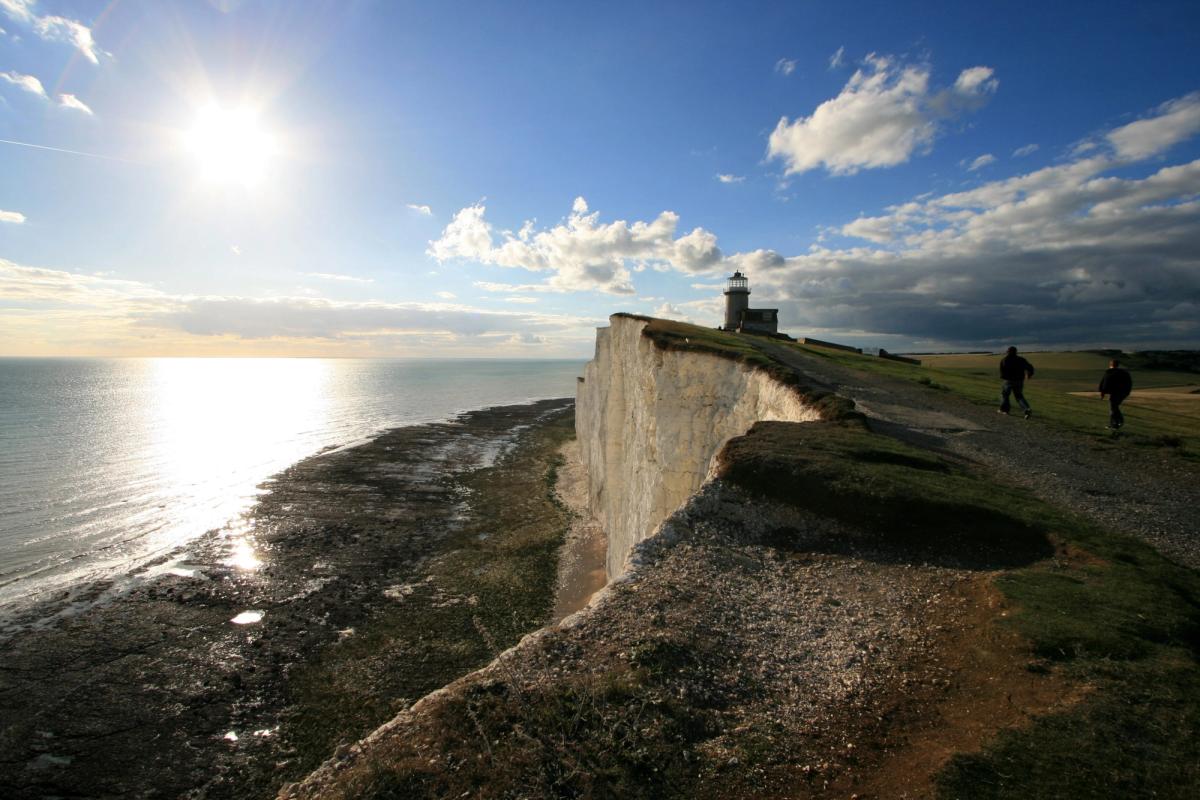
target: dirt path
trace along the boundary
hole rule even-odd
[[[1035,407],[1033,420],[1000,415],[990,406],[981,406],[949,393],[890,378],[854,371],[781,345],[767,343],[766,351],[831,389],[855,399],[858,409],[870,417],[879,431],[993,470],[1002,478],[1025,487],[1045,501],[1079,512],[1109,527],[1141,537],[1178,562],[1200,569],[1200,469],[1171,453],[1147,448],[1116,447],[1112,443],[1057,429],[1038,420]],[[1036,403],[1036,387],[1031,402]]]

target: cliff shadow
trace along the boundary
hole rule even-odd
[[[1044,513],[1045,507],[1020,490],[1002,484],[939,455],[873,432],[865,423],[856,421],[807,423],[759,422],[747,434],[729,441],[717,459],[717,476],[754,496],[840,523],[806,529],[778,527],[760,539],[762,544],[786,550],[848,554],[894,563],[925,563],[971,569],[1017,568],[1050,557],[1054,551],[1051,538],[1056,517]]]

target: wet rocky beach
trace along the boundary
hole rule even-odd
[[[6,634],[0,645],[0,796],[8,798],[81,797],[268,797],[426,693],[484,663],[549,617],[554,601],[555,558],[570,516],[552,493],[559,446],[572,435],[571,401],[554,400],[471,412],[451,422],[394,429],[364,444],[308,457],[274,478],[242,526],[206,534],[160,577],[142,581],[126,593],[48,626]]]

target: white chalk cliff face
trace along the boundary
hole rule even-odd
[[[758,420],[817,421],[821,415],[791,388],[734,361],[709,354],[660,350],[642,334],[646,321],[614,315],[608,328],[598,329],[595,356],[577,387],[576,430],[588,476],[589,507],[608,533],[607,575],[610,581],[624,573],[629,552],[697,492],[709,474],[713,458],[730,438],[743,434]]]

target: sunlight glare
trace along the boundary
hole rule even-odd
[[[194,158],[198,172],[206,180],[217,183],[251,186],[261,181],[278,149],[275,137],[260,125],[257,112],[249,108],[224,109],[214,103],[200,110],[192,126],[184,135],[186,149]]]

